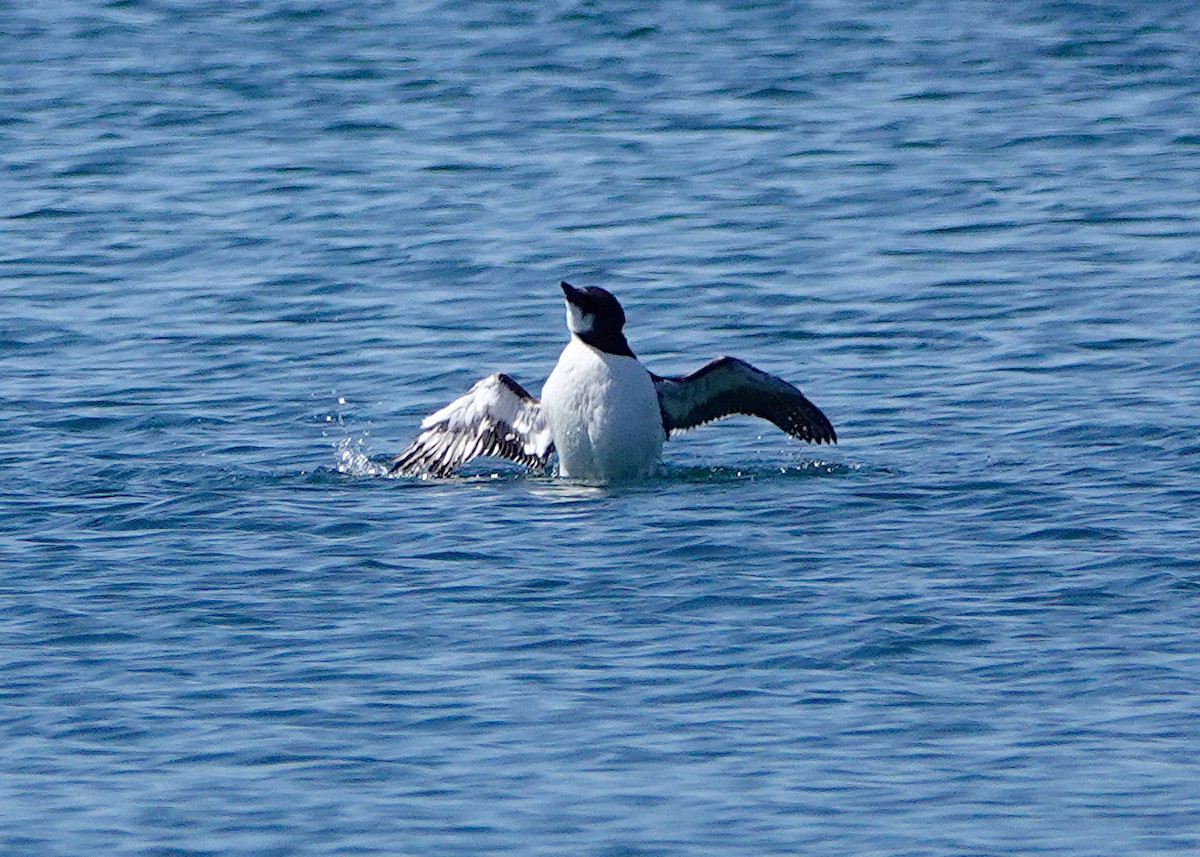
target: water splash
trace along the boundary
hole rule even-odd
[[[386,460],[374,459],[367,453],[367,438],[346,436],[335,443],[335,471],[343,475],[440,482],[464,482],[525,481],[542,486],[570,484],[579,487],[598,487],[578,480],[557,478],[553,473],[532,473],[507,463],[493,460],[481,460],[465,467],[461,471],[442,477],[410,477],[391,473]],[[706,466],[664,464],[639,484],[686,483],[720,483],[780,479],[785,480],[845,476],[864,469],[862,465],[822,460],[815,460],[786,465],[755,463],[740,467]]]
[[[389,468],[385,463],[371,459],[366,450],[366,439],[347,436],[340,439],[334,444],[335,456],[335,468],[338,473],[354,476],[389,477]]]

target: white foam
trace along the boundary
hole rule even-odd
[[[366,451],[366,437],[357,438],[348,436],[340,439],[334,444],[335,456],[335,469],[341,474],[356,476],[388,476],[389,472],[386,464],[371,460]]]

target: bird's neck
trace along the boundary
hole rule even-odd
[[[594,330],[583,333],[573,333],[577,338],[588,345],[602,352],[615,355],[631,357],[636,359],[636,355],[632,351],[622,331],[610,331]]]

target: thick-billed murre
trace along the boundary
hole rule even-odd
[[[563,281],[570,339],[544,386],[540,402],[506,374],[494,374],[475,384],[466,394],[422,421],[420,435],[389,464],[391,474],[445,476],[478,456],[499,456],[533,468],[545,468],[553,454],[558,456],[558,474],[593,482],[606,482],[643,477],[657,466],[665,439],[672,434],[734,413],[762,417],[795,437],[814,443],[836,443],[836,432],[824,414],[795,387],[734,357],[719,357],[693,373],[680,377],[661,377],[649,372],[633,354],[623,332],[626,315],[614,295],[599,287],[576,288]]]

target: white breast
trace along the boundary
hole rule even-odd
[[[657,394],[650,375],[635,358],[604,353],[573,336],[542,389],[541,406],[551,432],[559,459],[560,474],[585,480],[608,481],[643,477],[648,474],[658,462],[665,437]]]

